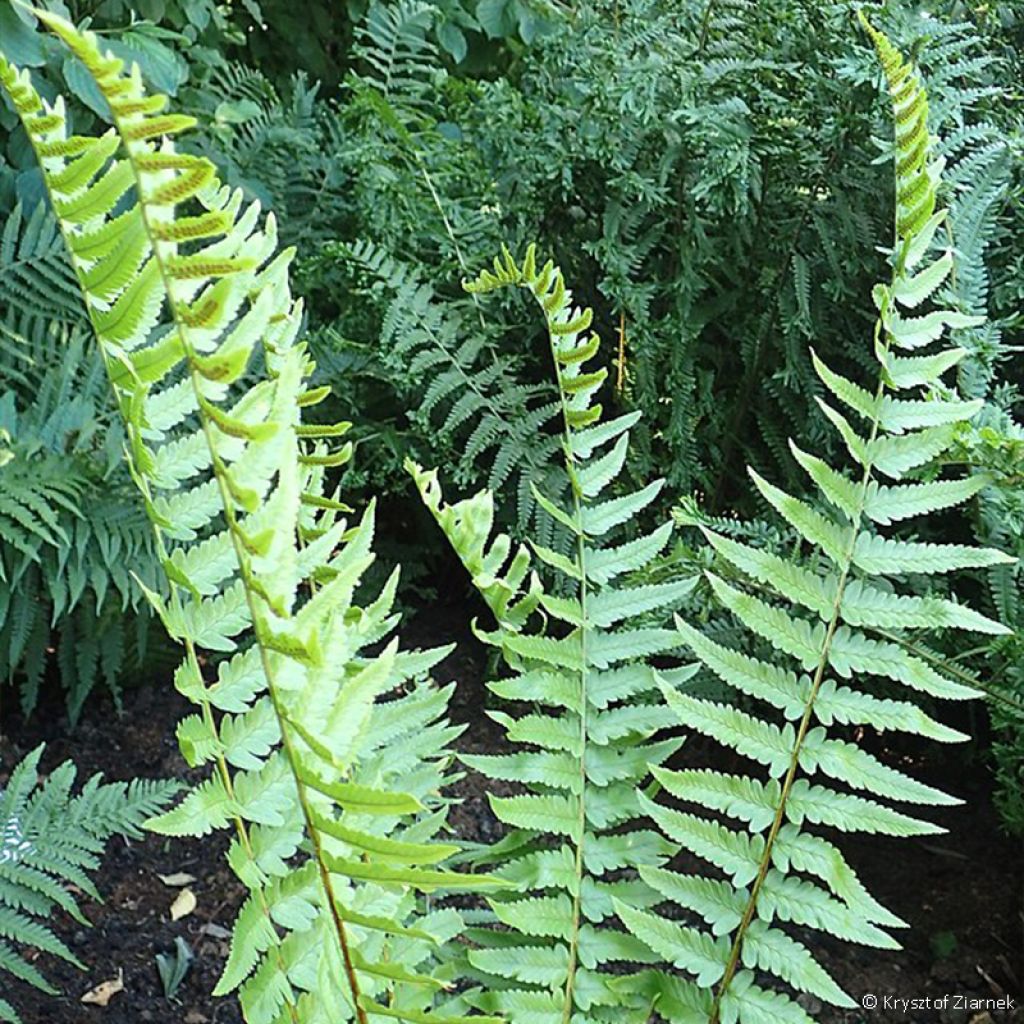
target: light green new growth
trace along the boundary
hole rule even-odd
[[[876,287],[875,353],[882,369],[872,392],[835,373],[812,353],[816,370],[830,395],[849,413],[823,401],[822,410],[841,436],[855,465],[851,477],[793,445],[793,455],[817,488],[829,513],[785,493],[750,470],[756,488],[807,544],[812,557],[801,565],[705,530],[716,552],[756,585],[751,592],[708,574],[714,593],[746,629],[779,652],[770,663],[719,644],[677,619],[680,635],[711,673],[753,702],[755,712],[663,689],[681,722],[765,766],[765,777],[733,775],[711,770],[653,771],[669,793],[697,810],[679,809],[641,797],[641,804],[670,838],[720,869],[725,881],[643,867],[640,875],[667,900],[705,921],[703,929],[624,904],[617,911],[635,935],[685,976],[662,974],[654,980],[659,1015],[677,1024],[807,1024],[812,1019],[793,998],[755,983],[757,971],[842,1008],[857,1005],[825,971],[807,946],[780,926],[789,923],[881,949],[897,946],[885,929],[903,924],[870,896],[836,847],[806,825],[827,825],[839,830],[911,836],[941,831],[929,823],[889,807],[884,801],[940,806],[958,801],[884,764],[855,743],[828,736],[833,723],[899,730],[949,742],[965,738],[905,699],[880,699],[852,682],[871,675],[942,699],[967,699],[975,694],[898,645],[861,630],[932,627],[1003,633],[1004,627],[958,602],[901,591],[892,585],[909,574],[924,576],[1007,561],[998,550],[909,542],[885,536],[877,528],[963,503],[985,484],[983,477],[900,483],[905,474],[937,458],[952,443],[955,427],[981,405],[952,399],[939,378],[964,355],[963,349],[908,355],[940,339],[945,329],[977,322],[951,309],[912,313],[927,302],[952,271],[952,252],[929,255],[945,211],[935,209],[940,166],[931,162],[926,97],[917,74],[863,17],[888,79],[896,123],[896,232],[890,283]],[[782,725],[761,716],[764,704],[782,712]],[[710,809],[736,825],[704,816]],[[923,397],[900,395],[924,387]],[[837,790],[821,777],[845,784]]]
[[[603,422],[593,399],[607,372],[585,367],[598,352],[599,338],[588,332],[592,311],[576,309],[561,273],[550,262],[538,268],[532,246],[520,265],[507,253],[466,288],[476,294],[506,287],[525,288],[537,302],[546,318],[559,396],[565,469],[570,483],[567,508],[535,489],[534,498],[572,538],[567,554],[537,544],[515,547],[507,534],[493,534],[494,496],[487,490],[454,505],[443,505],[437,474],[409,465],[422,496],[496,618],[497,629],[477,634],[499,650],[511,675],[488,685],[497,696],[532,708],[516,715],[494,712],[515,750],[508,754],[463,756],[464,761],[490,778],[523,783],[525,794],[490,798],[493,811],[511,830],[484,858],[519,891],[490,901],[501,930],[475,929],[470,935],[480,946],[467,954],[471,968],[487,985],[476,1005],[524,1024],[566,1024],[570,1021],[645,1022],[650,1014],[650,998],[612,965],[652,962],[651,952],[617,924],[614,905],[619,899],[643,907],[658,902],[658,893],[636,876],[636,869],[655,869],[676,847],[639,823],[650,765],[661,765],[680,747],[679,739],[651,739],[667,720],[654,673],[644,660],[682,645],[674,630],[635,624],[636,617],[675,604],[694,586],[692,580],[641,586],[622,586],[622,577],[647,565],[668,544],[671,524],[617,545],[610,540],[659,494],[661,481],[612,499],[605,496],[622,471],[636,412]],[[681,682],[693,669],[667,673]]]
[[[234,830],[228,861],[251,893],[241,909],[218,994],[237,989],[248,1024],[335,1024],[340,1020],[451,1021],[442,980],[428,973],[435,946],[460,932],[461,919],[452,908],[422,912],[415,892],[491,884],[437,866],[455,848],[431,842],[446,820],[437,796],[454,730],[443,719],[450,689],[436,689],[424,675],[446,652],[403,653],[393,637],[396,576],[364,607],[353,596],[372,560],[373,508],[351,525],[325,483],[325,471],[346,461],[349,446],[329,452],[325,440],[343,435],[349,424],[303,423],[301,410],[322,400],[326,389],[307,389],[312,363],[298,336],[303,312],[289,290],[290,251],[276,252],[276,223],[219,182],[210,162],[176,151],[173,141],[193,120],[165,111],[166,97],[145,95],[139,71],[102,50],[98,38],[51,14],[36,12],[84,64],[110,108],[113,127],[97,138],[69,135],[63,99],[45,104],[25,74],[0,58],[0,83],[14,104],[37,155],[129,438],[126,457],[152,523],[168,590],[146,594],[184,653],[174,684],[197,708],[178,728],[180,747],[190,765],[212,765],[212,776],[149,827],[168,835],[200,835],[224,826]]]

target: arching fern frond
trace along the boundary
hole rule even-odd
[[[935,208],[938,177],[927,120],[927,98],[917,73],[862,16],[888,79],[896,126],[896,226],[890,282],[876,286],[875,354],[881,371],[872,391],[842,376],[813,355],[814,365],[831,399],[820,406],[848,450],[854,466],[851,476],[793,445],[792,452],[823,500],[819,506],[788,495],[751,470],[753,482],[767,503],[800,535],[813,557],[790,561],[706,529],[715,550],[757,587],[734,586],[709,573],[713,592],[747,631],[775,649],[774,660],[761,660],[715,642],[678,619],[679,634],[711,673],[753,702],[750,712],[662,688],[679,720],[763,767],[761,775],[653,769],[668,793],[698,810],[680,809],[639,797],[667,836],[724,872],[721,882],[645,867],[640,874],[663,898],[705,922],[698,928],[622,902],[617,911],[636,937],[686,974],[682,977],[651,974],[650,982],[659,1013],[671,1021],[753,1024],[807,1024],[810,1016],[789,995],[763,987],[755,971],[842,1008],[855,1005],[818,962],[812,950],[782,925],[792,924],[881,949],[897,945],[886,930],[902,923],[867,892],[834,844],[806,826],[906,836],[940,831],[929,822],[889,807],[888,802],[944,806],[958,801],[882,762],[860,746],[831,734],[835,725],[852,724],[901,731],[948,742],[964,738],[901,696],[878,697],[859,681],[872,677],[940,699],[967,699],[976,693],[894,643],[874,639],[862,629],[931,628],[1003,633],[1006,628],[964,605],[897,589],[904,577],[944,574],[1008,561],[995,549],[913,542],[891,537],[883,527],[961,504],[983,487],[983,477],[905,482],[909,472],[935,459],[952,443],[955,426],[976,412],[979,403],[959,401],[940,381],[964,350],[930,350],[948,329],[975,322],[957,310],[927,307],[953,266],[952,252],[931,249],[946,212]],[[781,713],[781,724],[763,715],[765,704]],[[707,808],[721,813],[727,821],[706,817]]]
[[[613,498],[609,492],[623,468],[636,412],[602,422],[595,396],[608,371],[587,368],[599,347],[597,335],[588,333],[592,311],[577,309],[560,272],[550,262],[538,267],[531,247],[520,265],[507,253],[466,288],[480,294],[508,287],[523,288],[537,302],[545,318],[558,391],[562,449],[571,493],[564,504],[537,490],[534,497],[572,539],[566,555],[534,541],[531,550],[494,531],[494,497],[488,490],[450,506],[443,503],[437,474],[409,466],[422,496],[496,618],[496,629],[477,633],[500,652],[510,676],[488,684],[497,696],[533,708],[515,714],[493,713],[514,747],[511,754],[463,756],[465,762],[490,778],[522,783],[521,795],[491,798],[491,807],[510,832],[482,859],[501,863],[496,873],[517,884],[516,894],[491,900],[494,918],[508,930],[475,930],[478,947],[467,954],[472,969],[487,985],[477,1004],[514,1022],[647,1021],[650,1003],[612,965],[651,960],[651,954],[616,922],[615,900],[646,906],[658,900],[657,892],[636,876],[637,867],[657,868],[673,851],[673,845],[639,824],[650,765],[662,765],[680,745],[679,739],[653,739],[666,715],[647,658],[672,651],[681,642],[674,630],[636,624],[639,615],[675,605],[693,588],[692,578],[637,587],[623,586],[623,575],[646,566],[668,543],[671,523],[622,543],[622,529],[657,497],[662,481]],[[680,681],[693,672],[687,668],[666,674]]]
[[[12,100],[39,160],[127,433],[127,458],[153,530],[167,590],[145,590],[168,632],[185,650],[174,685],[197,709],[178,726],[179,745],[190,766],[211,765],[210,777],[149,826],[167,835],[200,835],[224,826],[234,830],[228,862],[251,893],[241,910],[219,994],[238,988],[248,1024],[302,1024],[390,1017],[431,1024],[438,985],[418,969],[461,927],[455,910],[422,911],[415,892],[491,884],[437,867],[453,848],[430,842],[445,822],[437,797],[453,731],[443,719],[447,697],[424,677],[444,651],[402,652],[393,634],[396,576],[366,605],[354,596],[372,559],[373,507],[351,525],[326,481],[326,471],[345,462],[349,449],[328,447],[349,425],[302,423],[302,409],[324,398],[324,390],[306,387],[312,364],[297,336],[303,310],[291,296],[288,273],[292,251],[277,252],[275,221],[220,184],[209,161],[177,151],[173,141],[193,120],[165,110],[166,97],[146,95],[137,65],[128,74],[96,37],[51,14],[36,12],[82,62],[111,109],[114,127],[98,138],[69,134],[63,99],[44,104],[26,74],[0,58],[0,85]]]

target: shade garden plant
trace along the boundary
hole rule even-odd
[[[107,117],[79,133],[73,103],[1,55],[0,86],[36,161],[63,278],[80,294],[81,317],[120,443],[118,470],[130,485],[147,534],[130,581],[176,649],[171,685],[192,708],[175,729],[189,784],[169,808],[172,786],[99,789],[69,798],[70,772],[31,797],[36,760],[19,767],[2,793],[0,967],[27,985],[47,984],[23,950],[73,956],[41,922],[53,906],[77,913],[59,878],[82,885],[106,834],[144,827],[172,843],[219,833],[243,895],[215,995],[236,999],[247,1024],[520,1022],[530,1024],[665,1020],[687,1024],[810,1023],[822,1003],[849,1010],[858,1004],[823,965],[820,949],[835,941],[894,950],[903,920],[871,894],[845,856],[841,833],[920,838],[942,831],[924,815],[959,800],[875,752],[865,736],[898,733],[951,745],[969,737],[946,722],[945,702],[976,699],[988,686],[951,658],[961,645],[1013,643],[1014,632],[978,594],[986,573],[1012,573],[1016,559],[998,546],[971,543],[954,509],[975,509],[997,482],[1012,490],[1012,470],[962,457],[987,402],[961,393],[957,373],[973,353],[952,339],[983,324],[957,291],[958,253],[925,77],[863,10],[848,24],[873,46],[887,96],[893,221],[888,235],[870,240],[885,274],[869,293],[873,326],[842,366],[811,348],[820,444],[791,440],[789,457],[807,481],[797,494],[750,467],[748,484],[784,545],[699,514],[700,554],[666,565],[681,542],[664,500],[665,485],[632,456],[644,412],[609,407],[616,365],[561,269],[536,246],[501,248],[487,269],[465,268],[459,319],[409,270],[358,244],[327,253],[419,305],[413,353],[426,373],[435,335],[459,346],[462,323],[499,333],[507,315],[526,339],[540,331],[545,378],[513,383],[524,364],[495,362],[486,382],[449,373],[433,401],[453,401],[459,424],[489,423],[496,436],[521,399],[539,436],[516,474],[517,444],[478,440],[498,465],[491,488],[450,500],[452,467],[405,460],[407,502],[434,524],[480,599],[470,629],[489,652],[489,712],[504,736],[499,752],[465,752],[449,714],[452,689],[433,678],[450,649],[403,643],[399,572],[379,569],[379,503],[355,504],[345,488],[360,408],[340,409],[317,363],[317,325],[292,281],[303,248],[279,242],[288,229],[187,140],[195,125],[99,35],[49,10],[30,15],[58,39]],[[58,542],[74,490],[23,488],[0,505],[16,525],[26,565]],[[463,844],[449,825],[450,787],[465,767],[490,781],[489,806],[504,830],[496,843]],[[418,147],[415,105],[383,122]],[[679,749],[725,747],[726,760],[681,764]],[[395,28],[397,14],[374,6],[367,38]],[[422,153],[413,163],[443,218],[444,206]],[[504,381],[522,389],[505,405],[488,397]],[[507,483],[515,480],[517,516],[502,513]],[[24,1021],[4,989],[0,1020]],[[78,825],[73,841],[52,826],[61,817]],[[445,219],[456,262],[463,262],[455,228]]]

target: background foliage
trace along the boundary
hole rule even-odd
[[[192,145],[279,215],[286,241],[303,243],[296,273],[322,378],[335,390],[333,417],[355,419],[356,450],[344,487],[409,497],[403,458],[444,465],[457,487],[495,487],[501,526],[520,536],[530,526],[554,532],[530,497],[530,483],[550,487],[552,399],[542,337],[519,299],[487,313],[458,286],[505,239],[514,248],[536,239],[580,286],[606,339],[608,411],[643,410],[626,473],[634,483],[663,474],[669,483],[648,524],[675,503],[685,523],[710,515],[767,549],[787,550],[793,537],[765,523],[743,468],[747,462],[795,492],[805,488],[788,457],[787,436],[824,455],[836,445],[814,413],[821,387],[805,356],[807,345],[851,377],[865,368],[872,310],[867,299],[883,263],[872,247],[891,219],[885,123],[872,59],[845,3],[802,0],[589,0],[571,7],[548,0],[459,0],[290,4],[106,0],[45,6],[118,37],[112,44],[201,123]],[[129,557],[144,580],[156,580],[149,538],[128,494],[117,434],[90,356],[74,357],[82,316],[27,147],[10,111],[2,107],[0,169],[0,421],[15,457],[3,470],[0,560],[8,599],[0,602],[0,672],[17,681],[27,710],[50,663],[64,684],[72,718],[98,679],[115,688],[137,669],[147,614],[123,568]],[[1016,4],[931,0],[878,6],[879,21],[920,60],[930,82],[932,127],[946,136],[948,201],[960,264],[953,295],[959,308],[989,314],[990,325],[954,337],[971,355],[958,369],[960,389],[987,402],[977,425],[961,437],[957,458],[992,471],[995,481],[963,517],[940,520],[941,531],[1019,552],[1021,542],[1019,306],[1024,278],[1020,249],[1022,16]],[[86,130],[107,116],[78,67],[6,0],[0,0],[0,29],[8,55],[51,88],[77,95],[74,123]],[[385,535],[428,590],[443,556],[437,534],[403,502],[384,500]],[[1019,766],[1024,745],[1013,704],[995,700],[993,747],[1008,823],[1024,826]],[[938,652],[1024,700],[1019,641],[1010,637],[975,650]],[[1021,625],[1018,570],[1001,567],[976,578],[977,596],[1012,625]],[[692,530],[652,573],[666,578],[712,559]],[[42,522],[30,513],[44,506],[58,510]]]

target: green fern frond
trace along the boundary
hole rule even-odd
[[[356,53],[366,64],[368,72],[362,80],[372,85],[383,101],[378,108],[390,123],[389,127],[406,127],[430,110],[429,91],[438,53],[437,46],[426,37],[433,23],[434,10],[431,5],[414,0],[400,0],[393,4],[373,4],[356,31],[357,42]]]
[[[126,431],[129,468],[152,526],[167,593],[139,583],[171,637],[185,648],[174,685],[197,709],[178,726],[179,745],[191,766],[211,765],[211,776],[148,826],[166,835],[200,835],[227,826],[235,832],[227,859],[251,894],[241,910],[218,995],[236,989],[248,1024],[298,1024],[385,1015],[427,1024],[452,1018],[426,974],[436,946],[459,932],[462,920],[454,909],[424,910],[416,893],[493,887],[499,882],[437,867],[451,849],[431,842],[445,824],[438,795],[454,729],[443,718],[450,690],[437,690],[425,676],[446,651],[403,652],[394,638],[396,574],[367,605],[354,597],[373,558],[374,508],[352,524],[345,521],[325,472],[349,459],[350,445],[327,446],[348,424],[311,428],[301,423],[302,408],[324,396],[306,385],[314,366],[298,338],[303,307],[291,297],[288,274],[292,251],[277,251],[275,221],[220,184],[210,161],[177,151],[173,141],[193,119],[166,111],[166,97],[146,95],[139,72],[102,49],[99,39],[52,14],[36,13],[83,63],[110,108],[114,126],[99,138],[69,135],[63,99],[44,104],[26,74],[0,58],[0,84],[10,97],[39,159]]]
[[[70,322],[81,319],[83,313],[81,300],[72,268],[69,264],[57,224],[44,203],[39,203],[27,215],[19,203],[7,217],[0,235],[0,307],[3,311],[4,330],[13,333],[33,333],[38,325],[55,321]]]
[[[651,954],[616,922],[616,900],[651,905],[660,897],[635,871],[662,864],[675,847],[642,827],[641,789],[649,779],[649,766],[663,764],[681,744],[677,739],[654,740],[666,716],[647,657],[670,652],[682,642],[673,630],[637,625],[638,616],[677,604],[694,584],[690,579],[631,588],[616,578],[647,564],[669,542],[670,525],[615,548],[615,538],[658,493],[660,483],[612,498],[610,492],[623,467],[635,413],[604,421],[594,399],[607,371],[588,368],[599,343],[590,332],[591,310],[576,308],[560,272],[550,262],[538,267],[532,246],[520,265],[507,252],[465,288],[479,294],[510,287],[523,288],[535,299],[545,318],[558,389],[562,447],[571,496],[565,505],[536,490],[535,500],[573,541],[565,555],[534,541],[528,548],[495,531],[494,497],[488,490],[453,505],[444,505],[436,473],[408,466],[423,498],[493,613],[498,628],[477,634],[499,651],[511,675],[488,685],[500,697],[536,708],[531,712],[491,714],[505,729],[514,753],[464,756],[463,761],[492,779],[516,780],[524,787],[518,795],[490,798],[495,815],[510,828],[504,841],[481,858],[501,864],[496,873],[517,884],[516,894],[491,900],[493,915],[508,931],[474,930],[479,947],[468,952],[470,972],[487,986],[474,1002],[513,1021],[566,1022],[577,1019],[646,1021],[650,1007],[644,995],[615,973],[614,963],[651,962]],[[679,682],[693,672],[681,668],[670,675]]]
[[[44,748],[39,746],[14,767],[5,789],[0,790],[0,972],[54,995],[57,991],[27,954],[30,950],[56,956],[79,967],[83,966],[49,925],[49,917],[59,908],[83,925],[88,923],[71,890],[72,885],[96,901],[101,898],[89,876],[98,866],[106,841],[113,835],[140,837],[142,822],[161,810],[181,787],[177,782],[138,780],[128,783],[102,783],[100,775],[92,776],[77,795],[72,794],[77,770],[71,761],[64,762],[42,781],[37,770]],[[0,1021],[21,1024],[21,1019],[12,1005],[0,999]]]
[[[0,393],[0,427],[11,437],[10,460],[0,470],[0,578],[8,583],[0,592],[0,678],[17,680],[24,713],[32,712],[49,648],[55,647],[72,723],[76,720],[84,699],[101,678],[117,698],[120,678],[137,635],[144,639],[148,617],[131,572],[153,587],[160,571],[153,550],[151,529],[121,459],[122,434],[108,396],[106,375],[83,330],[52,324],[50,329],[20,341],[24,369],[9,381],[10,390]]]
[[[200,117],[212,108],[233,112],[239,123],[219,124],[217,133],[205,133],[194,141],[198,152],[212,160],[227,183],[242,188],[247,196],[258,200],[264,208],[275,210],[284,240],[293,241],[288,231],[300,229],[305,246],[335,237],[331,221],[322,217],[323,210],[347,204],[347,173],[339,158],[335,137],[337,117],[332,108],[319,100],[319,83],[310,84],[303,72],[295,75],[285,89],[279,90],[260,70],[240,63],[228,63],[214,69],[196,98],[195,113]]]
[[[736,587],[708,574],[713,593],[746,630],[773,650],[771,661],[753,657],[713,641],[678,619],[679,634],[709,671],[749,700],[750,712],[661,688],[679,721],[764,767],[762,777],[655,769],[666,791],[699,811],[682,811],[645,799],[645,807],[667,836],[722,870],[729,881],[712,884],[670,872],[640,872],[666,900],[702,917],[707,928],[685,927],[623,900],[616,909],[635,936],[694,980],[653,973],[649,980],[661,1014],[677,1021],[806,1022],[811,1019],[791,996],[762,987],[755,971],[842,1008],[856,1005],[819,964],[811,950],[781,926],[787,922],[878,948],[896,947],[885,929],[902,924],[867,893],[837,848],[805,826],[824,823],[840,830],[912,835],[938,831],[927,822],[891,809],[887,801],[943,806],[957,801],[885,764],[855,744],[829,734],[837,722],[899,730],[948,742],[964,737],[929,717],[908,699],[879,698],[861,688],[870,676],[946,699],[972,698],[976,692],[892,642],[878,640],[863,630],[932,628],[1004,633],[1006,627],[954,601],[901,592],[886,581],[1004,563],[1007,556],[991,549],[912,542],[881,534],[878,527],[962,504],[979,491],[984,479],[905,482],[908,472],[940,456],[953,441],[954,426],[976,413],[979,403],[958,401],[940,381],[961,355],[954,350],[916,354],[952,329],[976,323],[978,319],[944,307],[924,312],[953,268],[952,252],[931,253],[946,212],[935,203],[939,176],[928,125],[928,103],[918,73],[862,15],[888,81],[896,128],[896,227],[891,280],[873,291],[879,314],[874,341],[880,376],[873,392],[837,374],[815,355],[813,363],[830,399],[821,405],[855,463],[852,475],[794,447],[793,454],[821,497],[817,505],[791,496],[750,470],[755,487],[813,554],[805,563],[768,553],[704,527],[717,553],[752,585]],[[782,711],[781,725],[762,717],[763,703]],[[726,821],[711,820],[700,811],[721,811]]]

